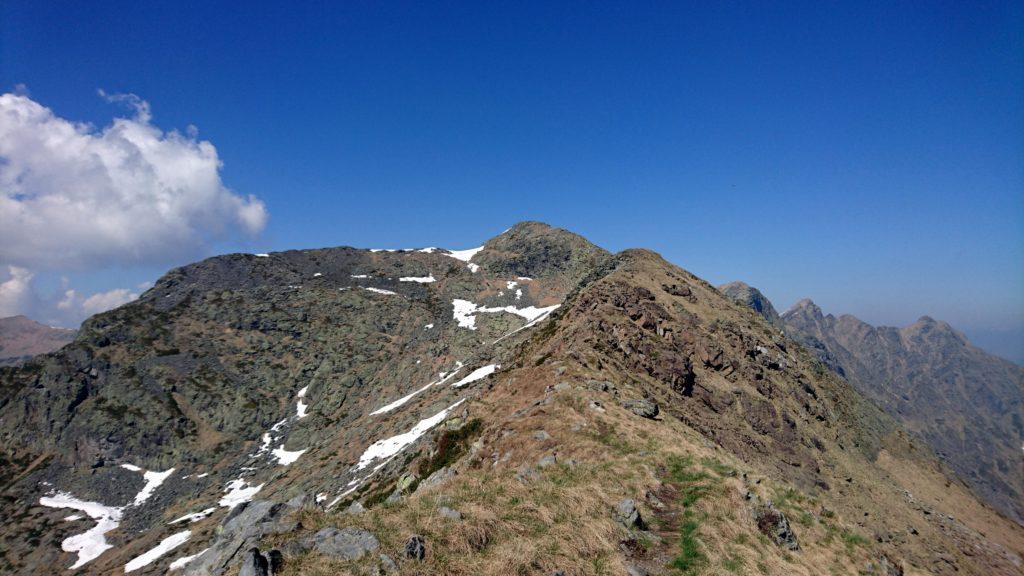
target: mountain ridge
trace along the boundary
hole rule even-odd
[[[754,313],[724,297],[708,283],[641,248],[612,255],[576,235],[538,223],[522,223],[472,250],[374,251],[342,248],[217,257],[173,270],[133,303],[89,319],[72,345],[0,372],[0,481],[4,503],[0,568],[15,575],[74,565],[79,573],[161,573],[174,566],[184,574],[229,574],[284,562],[275,574],[396,573],[500,574],[721,573],[743,565],[767,574],[858,573],[1015,574],[1024,550],[1024,532],[981,503],[897,423]]]

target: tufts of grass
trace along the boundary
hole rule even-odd
[[[692,459],[688,457],[670,457],[665,464],[666,477],[664,481],[679,490],[678,502],[683,507],[683,520],[679,528],[679,552],[668,565],[684,576],[696,576],[707,563],[707,557],[702,550],[699,535],[700,525],[692,507],[712,490],[712,478],[705,471],[694,471]]]

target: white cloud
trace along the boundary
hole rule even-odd
[[[86,297],[79,294],[73,289],[66,289],[63,296],[56,304],[57,310],[61,311],[61,316],[67,318],[75,318],[79,319],[112,309],[138,298],[139,294],[125,288],[117,288],[104,292],[96,293]]]
[[[0,270],[0,318],[12,316],[24,313],[31,307],[34,300],[32,285],[33,274],[27,269],[14,266],[7,266],[6,271]]]
[[[79,294],[65,277],[59,292],[40,294],[35,280],[75,271],[102,272],[109,267],[156,266],[180,263],[204,255],[215,241],[260,233],[269,218],[264,204],[253,196],[243,196],[230,191],[220,179],[221,162],[212,143],[197,139],[197,130],[190,125],[184,135],[176,131],[165,132],[152,124],[150,105],[136,96],[99,94],[108,101],[128,105],[134,111],[131,118],[116,118],[103,129],[63,119],[30,98],[22,86],[0,97],[0,317],[23,314],[47,323],[72,327],[88,316],[114,308],[137,298],[152,282],[90,294]]]
[[[254,197],[235,194],[222,183],[220,175],[221,162],[213,144],[175,131],[165,132],[151,123],[150,105],[132,95],[102,96],[130,105],[135,111],[133,118],[117,118],[103,130],[65,120],[23,94],[0,94],[0,263],[32,270],[80,270],[115,264],[124,265],[180,262],[202,254],[212,242],[239,234],[256,234],[263,229],[269,216],[262,202]]]

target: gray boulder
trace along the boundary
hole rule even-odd
[[[639,399],[625,402],[623,406],[635,414],[644,418],[653,419],[658,416],[660,411],[658,405],[654,401],[647,399]]]
[[[249,551],[245,553],[240,571],[238,576],[271,576],[269,560],[261,554],[258,548],[253,547]]]
[[[617,506],[614,513],[616,521],[628,529],[636,528],[641,530],[645,528],[645,524],[634,500],[632,499],[623,499]]]
[[[453,509],[446,506],[442,506],[437,510],[442,517],[454,520],[462,520],[462,514],[458,511]]]
[[[348,528],[340,529],[333,527],[327,527],[301,541],[302,548],[310,549],[332,558],[343,560],[357,560],[368,554],[375,552],[379,549],[379,542],[374,535],[364,530],[356,528]]]

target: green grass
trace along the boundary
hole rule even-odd
[[[694,471],[692,459],[688,457],[670,457],[666,463],[666,475],[665,482],[679,490],[679,503],[683,509],[683,521],[679,528],[679,540],[678,553],[668,565],[673,568],[680,574],[686,576],[696,576],[709,560],[702,550],[699,538],[699,523],[692,508],[699,500],[710,492],[712,488],[710,481],[714,480],[704,471]]]
[[[734,555],[727,558],[722,561],[722,567],[731,573],[738,574],[742,573],[744,562],[743,558]]]

